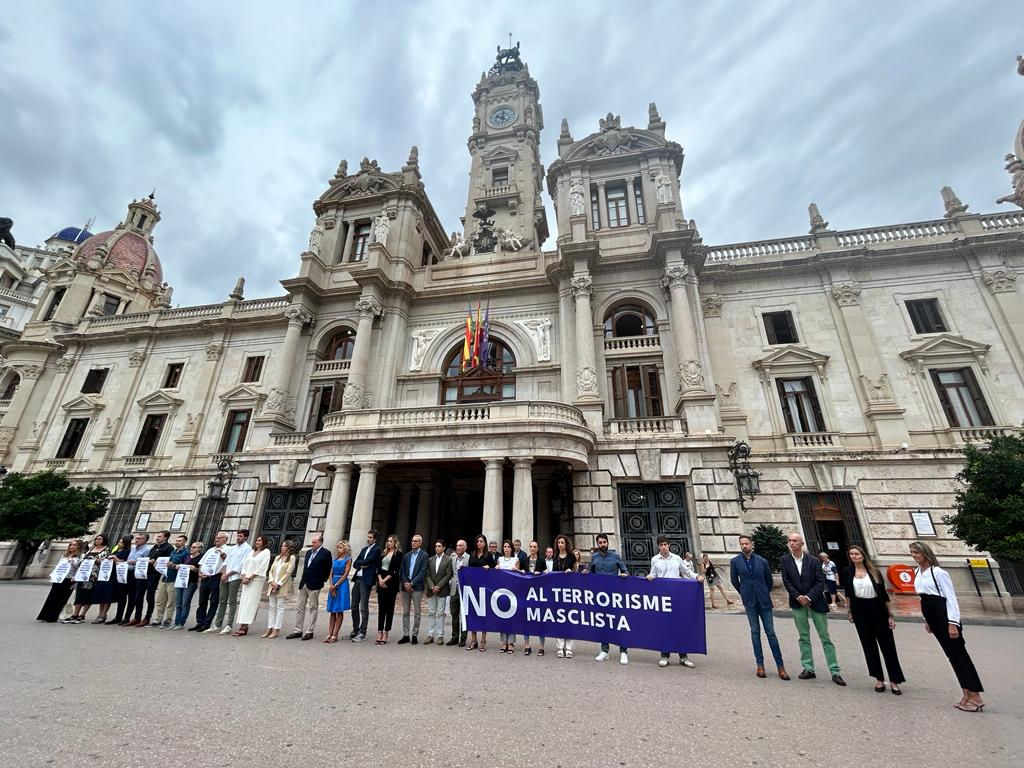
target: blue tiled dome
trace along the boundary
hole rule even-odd
[[[81,228],[75,227],[65,227],[51,236],[50,240],[54,238],[73,243],[80,243],[91,237],[93,233]]]

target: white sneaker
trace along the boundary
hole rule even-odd
[[[628,654],[625,652],[620,652],[620,660],[619,660],[621,665],[628,665]]]
[[[663,657],[659,659],[658,664],[659,667],[667,667],[669,663],[669,660]]]
[[[573,651],[569,650],[568,649],[565,653],[565,658],[573,658]]]
[[[212,626],[201,633],[205,634],[217,634],[221,632],[221,628],[219,627]]]
[[[695,664],[687,658],[682,658],[679,663],[683,666],[689,668],[695,668]]]
[[[609,657],[609,653],[602,651],[595,657],[595,661],[600,662],[606,661]]]
[[[226,625],[220,632],[221,635],[225,635],[233,633],[232,632],[232,626],[230,625]]]
[[[556,657],[559,658],[564,658],[565,654],[563,650],[557,650],[556,653]]]

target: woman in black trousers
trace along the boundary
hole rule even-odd
[[[486,569],[493,568],[496,563],[489,551],[489,543],[485,535],[479,534],[474,541],[474,546],[472,550],[466,567],[478,567]],[[485,652],[487,647],[486,642],[487,636],[485,631],[479,633],[471,631],[464,650],[470,651],[474,649]]]
[[[58,565],[67,564],[67,571],[62,579],[58,582],[51,582],[51,588],[37,617],[37,621],[52,623],[57,622],[75,587],[74,577],[83,557],[83,546],[81,541],[74,539],[69,542],[65,555],[61,557]]]
[[[909,546],[911,556],[918,565],[914,584],[916,593],[921,597],[921,606],[926,625],[926,630],[936,638],[953,668],[963,693],[961,701],[954,706],[964,712],[981,712],[985,706],[980,693],[984,690],[972,660],[967,651],[960,622],[960,610],[949,574],[937,566],[937,559],[931,547],[924,542],[916,541]]]
[[[384,552],[382,553],[380,567],[377,577],[378,615],[378,637],[374,644],[382,645],[387,643],[389,633],[392,627],[396,598],[399,590],[400,574],[403,552],[398,548],[399,544],[396,536],[392,535],[387,538]]]
[[[841,578],[841,584],[847,597],[848,618],[855,625],[863,650],[869,673],[876,681],[874,690],[882,694],[886,689],[879,648],[889,675],[890,691],[897,696],[901,694],[900,686],[905,680],[898,657],[893,632],[895,625],[891,610],[891,602],[880,572],[861,547],[850,546],[847,553],[851,565],[844,569]]]

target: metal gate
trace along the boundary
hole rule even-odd
[[[273,489],[268,492],[262,517],[262,524],[258,534],[264,537],[270,550],[276,554],[283,539],[290,539],[296,544],[295,552],[304,545],[311,502],[312,488],[293,488],[291,489]]]
[[[650,560],[658,551],[656,540],[661,534],[668,538],[671,551],[681,556],[690,549],[690,538],[686,497],[683,484],[633,484],[618,486],[618,493],[622,541],[622,556],[632,574],[645,575],[650,572]]]

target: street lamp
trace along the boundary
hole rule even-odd
[[[744,498],[753,500],[760,491],[759,483],[760,473],[750,467],[749,459],[752,449],[746,442],[738,441],[730,447],[727,454],[729,462],[729,467],[735,478],[738,491],[738,499],[741,509],[745,511]]]
[[[208,482],[208,494],[211,499],[218,501],[226,500],[230,491],[231,485],[237,469],[237,465],[229,458],[224,457],[217,464],[217,472],[213,479]]]

